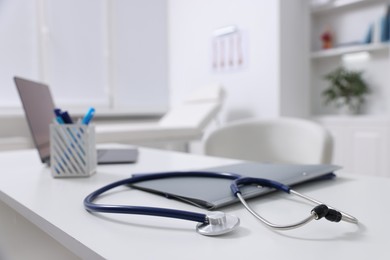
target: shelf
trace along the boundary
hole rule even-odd
[[[312,7],[311,12],[314,15],[323,13],[335,10],[360,4],[369,3],[379,2],[385,0],[335,0],[333,1],[329,1],[329,3],[316,6]]]
[[[311,58],[314,59],[326,58],[331,57],[335,57],[350,53],[367,51],[370,52],[384,50],[388,50],[390,45],[387,43],[375,43],[373,44],[364,44],[345,47],[342,47],[324,50],[319,51],[311,53]]]

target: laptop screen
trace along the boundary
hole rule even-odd
[[[14,76],[15,83],[20,96],[32,137],[42,162],[47,163],[50,157],[50,133],[49,126],[53,121],[54,117],[54,103],[48,86],[44,84],[20,78]]]

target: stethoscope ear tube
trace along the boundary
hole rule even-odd
[[[232,182],[231,186],[231,190],[233,194],[240,192],[239,186],[251,185],[254,184],[259,185],[265,187],[274,188],[277,190],[282,191],[288,193],[290,193],[290,187],[279,182],[273,180],[260,178],[244,177],[240,177]]]
[[[119,186],[127,184],[132,184],[138,182],[132,178],[128,178],[108,185],[103,187],[96,191],[88,195],[84,200],[84,205],[86,210],[91,212],[114,213],[131,214],[148,215],[164,217],[175,218],[198,222],[202,222],[202,223],[206,221],[206,214],[169,209],[164,208],[148,207],[139,206],[117,205],[96,204],[92,202],[98,197],[105,192]]]
[[[342,220],[348,222],[354,223],[358,223],[358,220],[354,217],[348,214],[328,206],[323,203],[313,199],[294,190],[293,190],[288,186],[283,184],[276,181],[266,179],[258,178],[245,177],[241,177],[233,181],[231,185],[231,190],[244,206],[251,214],[269,227],[280,230],[287,230],[296,228],[304,225],[315,219],[318,220],[324,217],[328,220],[332,222],[338,222]],[[240,190],[240,186],[248,185],[252,185],[254,184],[259,185],[265,187],[274,188],[277,190],[283,191],[290,194],[293,194],[316,204],[318,205],[314,208],[313,208],[308,217],[296,223],[291,224],[287,225],[278,225],[271,222],[261,216],[251,208],[242,195]]]

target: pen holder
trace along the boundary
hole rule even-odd
[[[97,164],[97,156],[95,142],[95,129],[93,125],[73,124],[50,124],[50,148],[51,172],[53,177],[87,177],[96,172]]]

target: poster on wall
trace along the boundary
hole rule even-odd
[[[211,51],[211,63],[212,71],[216,73],[219,72],[229,72],[238,71],[244,68],[247,64],[247,57],[246,36],[244,32],[235,26],[226,26],[218,29],[213,32]]]

